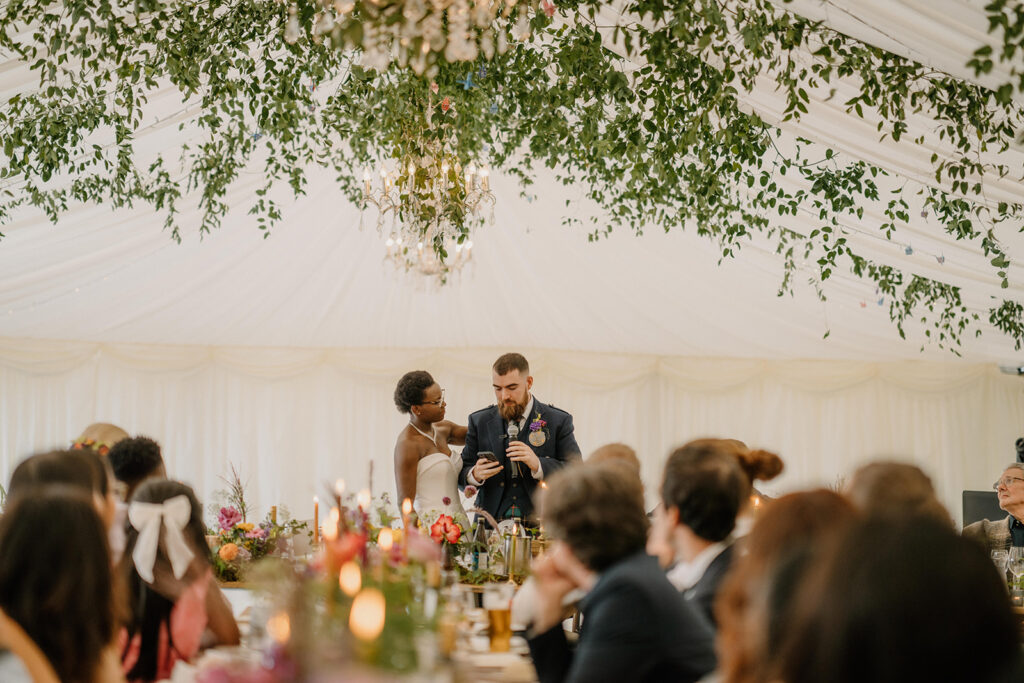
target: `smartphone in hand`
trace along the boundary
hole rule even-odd
[[[498,460],[494,453],[490,451],[479,451],[477,454],[479,458],[483,458],[492,462],[498,462]]]

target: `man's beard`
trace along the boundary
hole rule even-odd
[[[506,420],[513,422],[517,422],[522,419],[526,406],[529,401],[529,395],[527,395],[522,403],[509,404],[504,402],[498,405],[500,415]]]

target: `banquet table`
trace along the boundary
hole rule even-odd
[[[487,630],[487,615],[483,609],[468,610],[465,620],[458,627],[455,650],[449,659],[441,657],[433,640],[433,651],[420,656],[427,665],[425,670],[402,674],[359,668],[325,672],[314,676],[314,680],[330,681],[339,680],[418,682],[435,681],[498,683],[536,683],[537,679],[525,639],[520,635],[513,635],[509,652],[491,652]],[[250,626],[256,603],[254,592],[250,588],[224,587],[223,592],[230,603],[243,636],[242,646],[216,647],[203,651],[192,664],[181,662],[174,668],[171,683],[193,683],[203,679],[203,674],[215,669],[234,672],[240,677],[236,680],[245,680],[245,671],[257,671],[264,656]],[[233,680],[218,676],[217,680]],[[475,588],[466,586],[469,591]]]

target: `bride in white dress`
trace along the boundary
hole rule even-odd
[[[399,411],[409,415],[409,424],[399,433],[394,452],[394,461],[398,500],[411,499],[418,515],[426,523],[434,522],[441,513],[450,515],[468,529],[467,517],[460,501],[457,483],[462,463],[460,455],[452,452],[450,445],[464,445],[467,428],[445,420],[444,392],[426,371],[414,371],[405,374],[399,381],[394,394],[395,403]]]

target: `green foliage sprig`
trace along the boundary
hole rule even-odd
[[[437,60],[434,79],[459,112],[452,152],[460,159],[481,159],[529,183],[535,165],[553,167],[564,183],[580,183],[604,213],[590,235],[595,239],[615,228],[693,229],[719,245],[722,258],[733,257],[750,242],[767,240],[783,261],[780,293],[791,292],[801,263],[813,264],[808,280],[824,298],[823,281],[849,271],[886,295],[892,320],[902,336],[924,324],[924,338],[954,350],[986,321],[1021,345],[1024,333],[1018,301],[995,301],[988,310],[969,309],[956,286],[866,258],[851,238],[870,207],[883,216],[877,235],[888,239],[917,209],[928,213],[956,240],[976,244],[1006,289],[1010,261],[996,233],[1024,216],[1024,203],[988,201],[984,185],[1012,172],[997,160],[1021,131],[1022,108],[1002,91],[982,88],[849,38],[762,0],[698,0],[688,3],[634,0],[609,24],[597,0],[559,2],[556,22],[540,11],[529,16],[529,37],[499,54],[469,62]],[[361,66],[358,52],[333,49],[312,30],[323,5],[306,0],[294,4],[305,37],[290,45],[283,40],[288,7],[251,0],[214,0],[201,4],[146,1],[128,10],[82,0],[12,0],[0,14],[0,48],[27,62],[39,80],[1,107],[0,222],[21,204],[38,207],[55,220],[75,201],[103,201],[119,207],[145,203],[163,212],[171,236],[180,239],[179,203],[193,192],[202,210],[199,233],[216,228],[227,209],[227,194],[242,172],[255,166],[265,179],[250,209],[263,230],[281,217],[271,191],[280,183],[301,194],[308,170],[319,165],[337,171],[340,189],[351,201],[360,202],[362,170],[386,158],[400,158],[410,125],[422,118],[430,81],[396,62],[374,71]],[[891,171],[782,132],[746,104],[759,79],[774,83],[785,98],[783,121],[799,122],[816,100],[841,95],[847,113],[875,122],[880,136],[904,145],[925,146],[938,137],[945,147],[931,156],[933,181],[906,183],[890,197],[877,182]],[[174,152],[145,152],[144,132],[169,122],[152,120],[150,99],[169,90],[184,102]],[[1006,40],[1020,42],[1022,20],[995,1]],[[794,216],[811,217],[818,225],[803,235],[786,224]]]

